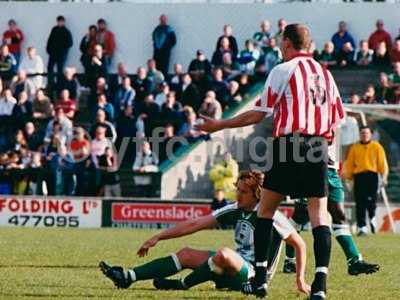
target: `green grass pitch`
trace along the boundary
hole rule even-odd
[[[162,292],[153,289],[151,282],[139,282],[127,290],[117,290],[101,273],[97,267],[99,261],[104,259],[112,264],[120,264],[126,267],[142,263],[152,258],[169,254],[184,246],[188,246],[201,249],[214,249],[224,246],[233,247],[232,231],[207,231],[188,237],[160,243],[146,259],[138,259],[135,254],[139,245],[155,231],[145,230],[105,229],[93,230],[9,228],[0,228],[0,299],[156,299],[168,300],[177,299],[256,299],[243,296],[239,293],[215,291],[210,283],[203,284],[190,291]],[[329,299],[363,300],[372,299],[400,299],[400,237],[392,235],[380,235],[356,239],[365,259],[381,264],[381,271],[373,275],[353,277],[347,275],[344,257],[335,241],[333,241],[333,253],[329,276]],[[295,290],[295,276],[281,273],[281,263],[271,286],[269,299],[306,299]],[[308,259],[307,276],[309,281],[312,277],[313,263],[311,234],[304,234],[308,247]]]

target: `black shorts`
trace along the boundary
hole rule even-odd
[[[323,138],[296,134],[275,138],[272,144],[272,149],[269,149],[269,159],[272,163],[269,170],[265,172],[264,188],[293,198],[308,197],[325,197],[328,193],[328,182],[327,178],[328,162],[328,146],[327,141]]]

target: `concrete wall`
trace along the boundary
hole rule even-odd
[[[110,29],[116,33],[118,47],[115,62],[124,61],[128,66],[128,70],[132,72],[152,55],[151,33],[158,22],[158,16],[162,13],[169,15],[170,23],[176,30],[178,38],[178,43],[173,53],[172,62],[180,62],[186,67],[194,55],[195,49],[203,49],[210,58],[217,38],[221,33],[223,24],[229,23],[234,25],[234,32],[241,47],[244,43],[245,39],[250,37],[258,29],[260,21],[266,18],[272,22],[275,32],[277,19],[284,16],[289,22],[303,22],[311,26],[314,38],[317,43],[318,47],[322,47],[324,41],[328,40],[335,31],[339,20],[345,20],[349,22],[349,29],[356,39],[367,38],[374,28],[374,24],[377,18],[383,17],[391,34],[397,36],[400,23],[398,17],[400,13],[400,7],[395,4],[366,4],[362,3],[340,4],[307,3],[247,4],[149,4],[118,3],[90,4],[86,3],[30,3],[0,2],[0,31],[5,30],[9,18],[15,18],[26,35],[25,47],[32,45],[38,48],[39,52],[46,61],[45,46],[48,35],[57,15],[62,14],[67,18],[67,25],[73,33],[74,39],[74,45],[67,64],[80,66],[79,59],[79,42],[90,24],[95,23],[98,18],[102,17],[108,20]]]

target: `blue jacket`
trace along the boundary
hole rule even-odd
[[[333,35],[331,40],[334,45],[335,49],[335,53],[336,51],[337,53],[342,49],[344,44],[348,42],[350,42],[354,50],[356,47],[355,42],[352,36],[347,32],[344,33],[343,37],[340,36],[338,32]]]

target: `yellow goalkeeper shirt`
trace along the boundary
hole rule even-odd
[[[352,145],[349,151],[347,159],[345,163],[345,177],[348,179],[352,179],[354,175],[365,172],[371,172],[378,173],[384,175],[388,173],[388,166],[384,149],[377,141],[370,141],[369,143],[363,144],[360,142]]]

